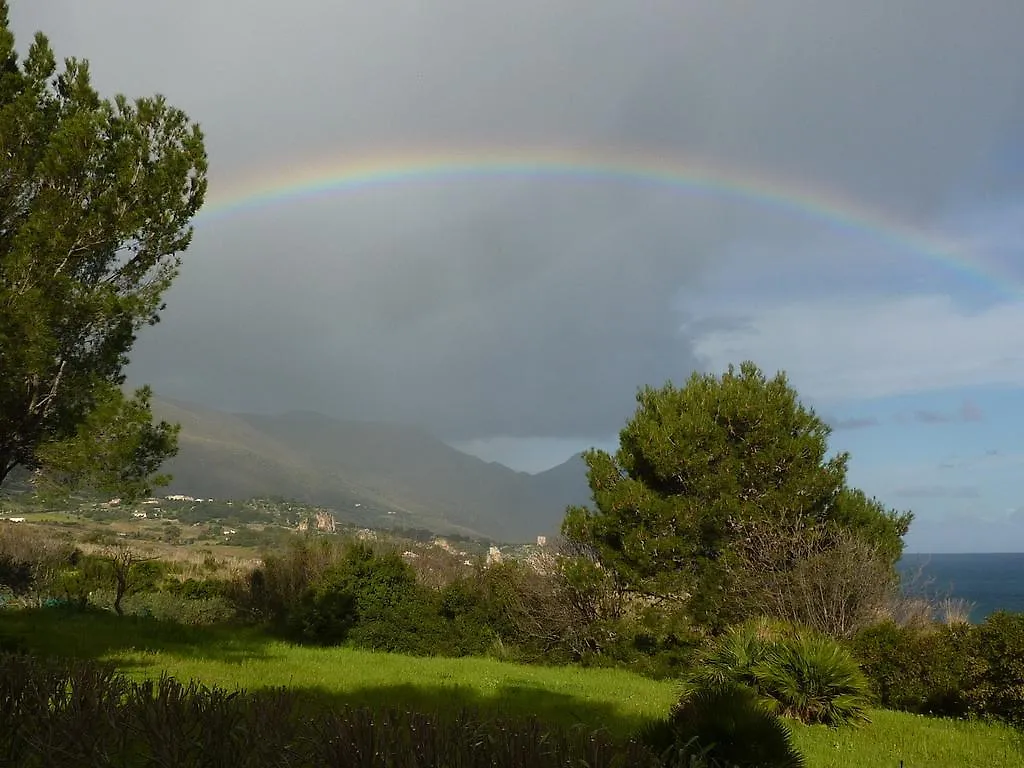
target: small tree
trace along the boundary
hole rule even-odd
[[[123,369],[140,328],[158,321],[164,293],[177,273],[181,253],[191,241],[189,222],[204,200],[207,166],[201,131],[180,111],[167,106],[163,98],[102,100],[91,86],[87,62],[69,58],[60,73],[46,37],[39,33],[20,65],[8,23],[8,2],[0,0],[0,372],[0,486],[15,467],[55,471],[50,485],[72,480],[122,490],[124,497],[147,491],[151,474],[176,447],[174,430],[167,423],[152,424],[148,389],[129,399],[122,394]],[[89,454],[100,459],[86,472],[82,458]]]
[[[694,374],[684,387],[645,388],[637,394],[638,410],[620,434],[620,447],[615,456],[593,449],[585,455],[595,508],[570,507],[562,527],[563,535],[591,546],[626,589],[661,600],[685,600],[694,618],[712,625],[738,618],[730,593],[745,527],[753,522],[774,532],[834,525],[862,536],[894,563],[902,551],[902,540],[912,516],[892,512],[845,486],[847,454],[828,457],[829,426],[811,409],[803,406],[782,372],[768,380],[752,362],[721,376]]]
[[[143,563],[154,561],[156,557],[143,557],[128,545],[120,543],[107,551],[105,556],[111,567],[115,585],[115,597],[113,605],[115,612],[119,615],[123,615],[122,604],[123,599],[132,587],[132,580],[137,566]]]

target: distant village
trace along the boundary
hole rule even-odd
[[[171,494],[159,498],[150,497],[129,505],[117,497],[90,506],[109,510],[130,509],[130,519],[141,521],[156,518],[169,521],[177,519],[178,510],[161,507],[166,502],[181,504],[222,504],[229,507],[236,507],[236,502],[199,497],[183,494]],[[297,522],[292,525],[286,519],[283,526],[301,532],[313,531],[328,534],[348,531],[358,539],[366,541],[377,540],[388,533],[368,528],[356,529],[340,524],[331,510],[300,505],[284,504],[289,513],[296,507],[300,508]],[[534,544],[504,545],[487,544],[485,565],[500,564],[506,556],[531,561],[535,568],[545,570],[548,557],[548,536],[538,534]],[[425,546],[440,549],[460,559],[468,566],[473,564],[473,554],[457,547],[445,536],[432,536],[430,540],[421,542]],[[0,515],[0,522],[24,523],[32,519],[24,514],[12,515]],[[221,535],[228,539],[238,534],[238,528],[221,527]],[[403,552],[402,556],[409,561],[419,558],[420,554],[410,549]],[[237,502],[238,506],[247,506],[255,502]],[[203,526],[201,522],[194,522],[193,527]],[[355,502],[354,507],[359,508],[361,504]],[[481,549],[476,554],[485,555]]]

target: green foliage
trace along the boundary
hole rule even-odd
[[[701,622],[718,627],[736,618],[729,595],[737,543],[742,540],[744,523],[753,522],[769,525],[844,526],[878,542],[879,549],[895,559],[902,550],[902,536],[910,522],[910,515],[893,513],[845,486],[847,454],[828,458],[828,425],[801,403],[781,372],[770,381],[749,361],[736,370],[731,366],[722,377],[694,374],[684,387],[645,388],[637,394],[638,410],[620,433],[620,447],[614,457],[596,449],[585,454],[595,509],[569,508],[561,530],[565,536],[590,548],[626,589],[661,599],[686,600],[690,612]]]
[[[218,579],[203,579],[189,578],[182,580],[166,576],[159,590],[190,600],[209,599],[224,597],[229,594],[230,586],[229,582]]]
[[[861,661],[879,701],[885,706],[919,713],[958,717],[970,715],[1000,719],[1015,725],[1024,725],[1024,614],[996,612],[979,625],[959,624],[921,629],[900,627],[890,622],[872,627],[860,633],[853,641],[854,651]]]
[[[866,721],[870,694],[868,681],[850,653],[833,639],[808,633],[799,633],[775,645],[772,653],[758,669],[758,689],[775,701],[780,714],[811,724],[823,724],[834,727]]]
[[[695,659],[693,669],[687,677],[687,685],[693,688],[712,688],[729,684],[738,684],[750,688],[769,711],[810,724],[825,724],[833,727],[866,721],[870,695],[869,683],[851,654],[836,641],[806,629],[762,619],[731,628],[725,634],[711,642]]]
[[[227,624],[235,618],[236,613],[232,605],[224,598],[215,596],[190,598],[168,591],[147,591],[134,593],[123,598],[122,611],[124,616],[150,618],[164,623],[194,626],[209,626]],[[89,605],[112,611],[115,594],[113,590],[104,589],[92,592],[89,598]]]
[[[898,513],[888,509],[877,499],[868,497],[862,490],[844,487],[835,500],[830,516],[831,521],[841,529],[856,533],[863,540],[871,544],[888,563],[895,564],[902,556],[904,545],[903,540],[909,529],[913,516],[909,513]]]
[[[460,655],[483,652],[494,639],[481,622],[485,613],[480,594],[468,592],[465,584],[440,593],[420,583],[414,570],[396,551],[379,551],[364,543],[337,544],[322,538],[297,541],[285,555],[264,557],[264,567],[249,574],[245,587],[233,589],[235,604],[255,618],[268,619],[289,636],[303,642],[325,645],[345,643],[364,648],[428,655]]]
[[[696,627],[685,612],[672,606],[646,605],[633,605],[623,615],[606,626],[606,641],[599,654],[581,660],[596,665],[622,666],[654,679],[678,678],[689,669],[693,655],[705,639],[704,633]]]
[[[978,663],[974,670],[966,696],[971,711],[976,714],[996,717],[1017,726],[1024,726],[1024,614],[999,611],[989,616],[984,623],[971,630],[971,649]]]
[[[115,487],[130,495],[148,491],[150,475],[174,447],[174,430],[167,424],[152,425],[145,388],[128,400],[121,393],[122,371],[140,328],[158,321],[164,293],[173,280],[192,233],[188,223],[204,202],[207,165],[201,131],[160,96],[130,101],[121,95],[104,101],[91,86],[88,63],[69,58],[60,72],[46,37],[38,33],[20,64],[8,22],[7,2],[0,2],[0,157],[4,157],[0,201],[0,391],[0,485],[14,468],[51,469],[57,481],[70,480],[105,489]],[[89,452],[100,460],[88,467]]]
[[[733,683],[745,685],[753,689],[758,688],[758,672],[778,644],[795,630],[779,622],[762,619],[731,627],[722,635],[709,642],[695,657],[693,670],[687,675],[687,683],[697,687],[713,687]]]
[[[751,689],[738,683],[727,683],[720,685],[702,686],[686,693],[670,712],[668,719],[645,729],[639,738],[661,756],[664,765],[689,765],[730,768],[799,768],[805,764],[803,758],[792,742],[792,735],[784,722],[766,708]]]
[[[877,699],[883,706],[923,714],[956,717],[967,715],[968,708],[965,692],[970,667],[975,664],[969,651],[970,628],[964,626],[920,630],[885,622],[863,630],[852,641],[853,652],[859,660]]]
[[[59,498],[67,494],[70,489],[85,488],[104,494],[119,495],[127,501],[150,495],[153,487],[166,485],[171,478],[157,473],[163,461],[176,453],[179,427],[164,421],[154,424],[151,408],[152,391],[146,386],[138,389],[132,398],[126,398],[119,388],[112,386],[95,387],[93,407],[78,425],[74,434],[64,439],[44,442],[37,447],[35,457],[41,468],[34,478],[35,487],[43,498]]]
[[[325,537],[316,538],[306,536],[296,538],[280,553],[268,552],[264,554],[262,567],[256,568],[245,576],[242,583],[236,584],[230,595],[240,610],[255,620],[282,626],[287,622],[289,613],[305,594],[343,554],[345,542]]]
[[[329,571],[313,585],[304,592],[298,603],[288,614],[288,629],[297,640],[325,645],[339,644],[346,640],[349,631],[356,621],[356,596],[348,590],[349,580],[344,572]]]

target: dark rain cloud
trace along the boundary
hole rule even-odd
[[[36,27],[48,31],[59,54],[88,57],[100,88],[137,95],[161,91],[203,123],[212,157],[212,194],[230,179],[339,154],[385,156],[400,149],[480,147],[562,147],[642,150],[649,156],[693,157],[853,198],[905,221],[928,224],[968,189],[981,187],[1024,120],[1024,71],[1018,31],[1024,27],[1021,2],[781,0],[770,4],[656,1],[643,6],[606,0],[501,3],[443,0],[429,3],[237,0],[113,0],[103,3],[51,0],[13,4],[12,18],[23,47]],[[623,423],[638,385],[682,377],[703,364],[692,349],[704,327],[689,327],[680,292],[698,296],[710,270],[734,242],[770,242],[773,253],[816,233],[776,212],[631,185],[491,181],[397,185],[346,197],[267,209],[201,225],[162,324],[143,333],[131,373],[169,396],[237,410],[311,408],[346,417],[418,422],[451,439],[500,435],[605,437]],[[998,194],[1019,194],[1022,187],[1001,178]]]

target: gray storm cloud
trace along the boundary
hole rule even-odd
[[[1023,4],[1017,0],[965,3],[960,0],[716,2],[453,2],[194,0],[86,2],[15,2],[11,17],[23,49],[35,28],[48,32],[59,54],[86,57],[103,92],[162,93],[202,123],[208,138],[213,196],[229,180],[321,155],[386,156],[393,148],[530,147],[615,148],[698,158],[835,191],[923,226],[938,218],[1009,142],[1024,119]],[[627,185],[487,180],[410,184],[274,207],[201,224],[162,324],[142,336],[131,374],[169,396],[237,410],[311,408],[341,416],[416,422],[454,440],[492,435],[605,437],[631,412],[636,386],[680,377],[699,366],[690,336],[680,333],[679,290],[697,290],[732,242],[761,240],[782,251],[801,228],[734,203]]]

